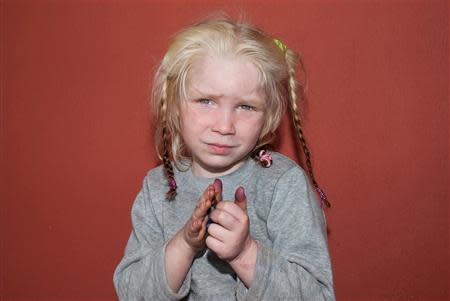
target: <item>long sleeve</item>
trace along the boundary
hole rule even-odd
[[[317,201],[310,185],[304,173],[299,167],[295,166],[281,176],[275,186],[267,219],[267,230],[270,242],[258,242],[257,258],[253,282],[248,290],[240,281],[237,290],[237,300],[325,300],[329,301],[334,300],[334,294],[332,282],[332,274],[326,239],[326,228],[323,213]]]
[[[143,188],[139,193],[133,205],[132,212],[132,231],[126,247],[124,256],[116,269],[114,276],[114,283],[119,300],[179,300],[185,297],[189,293],[190,285],[191,272],[189,271],[178,293],[174,293],[170,288],[166,279],[164,264],[164,251],[167,243],[164,239],[162,228],[157,218],[151,202],[151,192],[149,188],[149,181],[147,176],[144,181]]]

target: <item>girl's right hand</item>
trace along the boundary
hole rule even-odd
[[[193,212],[191,218],[187,222],[183,228],[183,239],[191,251],[196,254],[203,250],[206,246],[205,242],[207,233],[206,229],[206,225],[208,220],[208,210],[215,204],[216,200],[216,196],[215,185],[209,185],[203,193],[198,202]]]
[[[193,212],[191,217],[186,223],[168,243],[165,250],[165,262],[166,278],[171,289],[175,292],[179,290],[192,264],[192,261],[199,252],[203,251],[206,247],[206,240],[207,234],[206,227],[209,216],[208,215],[210,208],[222,200],[222,184],[220,180],[216,179],[213,185],[209,185],[203,193],[198,202]]]
[[[215,185],[209,185],[203,193],[198,202],[190,218],[186,223],[168,243],[165,250],[165,257],[164,261],[167,281],[173,292],[177,292],[180,288],[192,264],[192,261],[199,252],[206,248],[206,243],[205,243],[207,234],[206,230],[206,226],[208,219],[208,211],[215,201]]]

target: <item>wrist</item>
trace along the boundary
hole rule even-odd
[[[254,266],[256,262],[257,252],[257,244],[255,240],[249,236],[247,240],[243,249],[240,254],[230,261],[228,262],[233,269],[238,268],[243,268],[245,269],[250,268]]]
[[[179,231],[172,239],[171,242],[184,256],[191,257],[192,259],[196,256],[197,252],[197,251],[192,248],[186,240],[185,240],[183,231]]]

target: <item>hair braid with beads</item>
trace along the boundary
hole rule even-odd
[[[191,159],[191,155],[185,147],[181,134],[180,114],[181,105],[186,99],[189,76],[196,63],[206,56],[219,57],[225,55],[234,55],[245,59],[254,64],[261,74],[261,86],[266,97],[265,119],[258,142],[253,153],[258,153],[274,139],[276,132],[286,108],[289,107],[295,129],[305,154],[307,169],[308,174],[315,188],[320,194],[321,203],[329,206],[326,196],[320,189],[314,176],[311,164],[310,152],[307,146],[301,126],[297,101],[303,97],[303,87],[297,86],[295,69],[299,61],[296,53],[285,46],[281,41],[274,39],[259,29],[245,22],[231,20],[225,16],[205,20],[187,27],[172,38],[167,51],[156,72],[152,89],[152,101],[156,127],[155,142],[158,155],[162,162],[169,189],[166,195],[167,200],[171,200],[175,197],[177,188],[174,171],[174,167],[180,169],[181,165],[188,164]]]
[[[170,144],[171,136],[168,130],[167,122],[165,117],[167,110],[167,81],[166,79],[162,85],[161,92],[162,98],[160,112],[162,126],[161,127],[161,132],[163,144],[162,157],[163,164],[166,177],[168,181],[169,190],[166,194],[166,200],[173,200],[176,194],[177,185],[174,176],[174,172],[172,164],[170,158]]]
[[[299,63],[301,69],[305,70],[301,60],[296,53],[284,46],[279,49],[284,50],[286,61],[288,67],[289,81],[288,79],[289,91],[289,105],[292,121],[297,135],[301,144],[305,156],[305,160],[309,176],[315,189],[317,190],[320,196],[321,204],[331,208],[331,205],[325,194],[320,188],[315,178],[313,171],[311,160],[311,155],[302,129],[300,115],[300,111],[298,105],[298,101],[304,100],[304,87],[297,82],[296,75],[295,66]]]

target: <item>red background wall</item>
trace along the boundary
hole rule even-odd
[[[235,2],[213,1],[16,1],[1,1],[1,225],[1,300],[115,300],[111,276],[122,255],[130,230],[130,208],[146,171],[157,164],[152,144],[147,105],[151,74],[165,51],[169,36],[184,26],[216,10],[224,10],[233,15],[244,14],[254,23],[281,39],[290,47],[302,52],[309,75],[309,102],[304,106],[305,128],[312,151],[318,180],[328,193],[334,207],[327,212],[331,232],[329,238],[338,300],[447,300],[449,296],[449,133],[448,112],[449,78],[448,1],[256,1]],[[284,122],[280,151],[296,159],[290,130]]]

